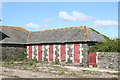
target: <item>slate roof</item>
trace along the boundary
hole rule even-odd
[[[75,27],[66,28],[54,29],[50,30],[38,31],[31,32],[19,27],[17,27],[1,26],[0,29],[1,27],[1,32],[8,36],[10,36],[0,41],[1,44],[1,42],[4,43],[9,43],[24,44],[33,44],[48,43],[59,43],[74,42],[85,42],[89,41],[92,42],[90,41],[94,42],[103,41],[105,40],[101,34],[99,34],[91,29],[85,26]]]
[[[0,36],[1,37],[5,35],[7,36],[7,37],[1,40],[0,39],[0,43],[6,44],[4,43],[8,44],[6,43],[13,44],[25,44],[27,42],[28,32],[28,31],[20,27],[16,27],[4,26],[0,26],[0,31],[2,34],[2,36]]]

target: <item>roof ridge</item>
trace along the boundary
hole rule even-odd
[[[58,30],[69,29],[75,29],[73,28],[80,29],[84,29],[86,28],[84,27],[89,28],[85,26],[80,26],[72,27],[60,28],[54,29],[50,29],[38,31],[29,31],[22,27],[18,27],[10,26],[6,26],[0,25],[0,27],[7,27],[17,29],[21,30],[25,32],[32,33],[39,32],[52,31]]]
[[[18,27],[10,26],[1,26],[0,24],[0,27],[7,27],[17,29],[21,30],[25,32],[29,32],[29,31],[22,27]]]
[[[63,28],[51,29],[44,30],[38,31],[28,31],[31,33],[39,32],[52,31],[59,30],[68,29],[72,29],[76,28],[80,29],[84,29],[84,26],[77,26],[75,27],[69,27]]]
[[[89,29],[88,27],[84,26],[85,36],[87,41],[91,40],[89,38],[88,28]]]

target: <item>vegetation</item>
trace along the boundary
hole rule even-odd
[[[51,63],[53,64],[61,64],[57,61],[53,62]]]
[[[59,75],[63,75],[65,72],[64,71],[60,71],[59,74]]]
[[[5,62],[2,66],[2,67],[13,68],[14,68],[14,66],[13,62]]]
[[[120,39],[118,39],[112,40],[108,39],[104,42],[99,42],[95,44],[95,45],[90,47],[89,52],[120,52],[120,47],[119,49],[120,44],[118,44],[120,41]]]
[[[104,38],[104,39],[109,40],[110,40],[109,37],[106,36],[93,29],[91,28],[90,27],[91,30],[97,33],[102,35]]]
[[[74,73],[70,73],[71,76],[80,76],[78,74]]]
[[[95,71],[87,70],[83,70],[83,73],[86,74],[94,74],[101,73],[99,71]]]
[[[9,77],[19,78],[19,76],[15,75],[13,75]]]

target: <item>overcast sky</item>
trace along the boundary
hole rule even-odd
[[[81,25],[87,26],[92,28],[109,37],[117,37],[118,35],[118,3],[116,2],[4,2],[2,7],[1,5],[0,8],[1,10],[2,8],[2,21],[3,21],[1,25],[11,26],[22,27],[26,29],[31,31],[35,31],[47,29],[52,29],[68,27],[83,26]]]

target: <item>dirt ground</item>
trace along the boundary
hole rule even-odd
[[[15,62],[13,63],[3,63],[0,68],[1,72],[0,70],[0,78],[118,78],[118,71],[112,70],[101,69],[93,68],[85,68],[73,66],[69,66],[57,64],[41,63],[33,63],[35,64],[27,63]]]
[[[2,78],[13,78],[11,77],[20,78],[61,78],[66,76],[54,74],[42,72],[36,71],[22,70],[17,69],[13,69],[3,68],[3,72],[0,74],[4,74],[2,76]]]

